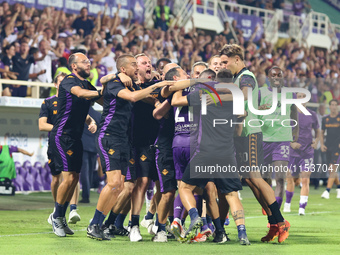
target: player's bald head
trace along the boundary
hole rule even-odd
[[[77,53],[72,54],[69,58],[69,65],[71,68],[72,70],[72,64],[74,64],[74,63],[78,62],[78,58],[82,58],[86,59],[87,58],[86,55],[85,55],[82,53],[79,52]]]

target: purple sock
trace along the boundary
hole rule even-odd
[[[180,220],[182,213],[183,209],[183,205],[180,198],[180,195],[178,194],[174,201],[174,218],[179,218]]]
[[[299,208],[301,208],[305,209],[307,205],[307,202],[303,203],[301,203],[299,204]]]
[[[277,202],[279,206],[280,209],[283,199],[282,197],[275,197]]]
[[[286,203],[291,203],[292,198],[294,194],[294,192],[290,192],[286,190]]]
[[[300,198],[299,207],[305,209],[307,205],[308,200],[308,196],[300,196]]]
[[[196,202],[196,207],[198,211],[199,216],[203,215],[202,214],[202,196],[200,195],[194,195]]]

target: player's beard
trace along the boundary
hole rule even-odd
[[[85,79],[89,77],[90,75],[90,73],[87,73],[85,70],[85,69],[78,67],[78,75]]]

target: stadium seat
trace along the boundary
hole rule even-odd
[[[21,163],[17,161],[15,161],[15,168],[18,169],[16,168],[21,167]]]
[[[21,176],[25,179],[28,172],[29,171],[22,167],[19,167],[17,171],[17,174]]]
[[[30,174],[33,176],[34,180],[34,190],[36,191],[40,191],[44,190],[40,173],[38,169],[34,167],[32,167],[30,171]]]
[[[28,171],[25,178],[26,182],[24,184],[24,190],[27,191],[33,191],[34,189],[34,180],[35,182],[33,175],[29,172]]]
[[[27,160],[28,161],[26,161],[23,163],[23,167],[28,170],[30,170],[31,166],[32,168],[31,162]]]
[[[16,191],[23,191],[24,189],[24,185],[25,181],[23,177],[21,175],[17,175],[17,176],[14,180],[13,178],[13,183],[16,189]]]
[[[48,164],[48,162],[46,162],[44,166],[44,168],[50,172],[50,168]]]
[[[34,167],[40,170],[42,167],[42,166],[41,162],[35,162]]]
[[[46,190],[50,190],[51,188],[52,176],[49,172],[48,174],[46,174],[44,179],[44,183],[43,186],[44,184],[44,189]]]

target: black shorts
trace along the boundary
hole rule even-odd
[[[255,133],[245,137],[234,137],[234,141],[236,152],[236,156],[237,164],[240,169],[241,166],[246,167],[254,169],[255,166],[261,167],[263,164],[263,133]],[[249,171],[244,171],[239,173],[245,178],[250,177],[246,175],[248,175]]]
[[[233,156],[229,157],[223,156],[211,155],[200,153],[196,153],[192,158],[183,175],[182,181],[190,185],[199,187],[204,189],[208,182],[213,181],[215,184],[217,189],[221,191],[221,193],[226,194],[235,191],[242,190],[242,186],[237,169],[236,165],[236,161]],[[206,172],[196,172],[197,167],[205,170],[211,166],[215,167],[216,172],[212,173]],[[216,170],[220,169],[220,171]],[[224,169],[224,171],[221,170]]]
[[[339,164],[340,158],[340,149],[336,148],[337,149],[331,149],[329,147],[326,153],[327,161],[330,164]]]
[[[154,181],[158,181],[158,178],[155,159],[155,147],[152,145],[147,145],[149,146],[139,147],[133,148],[134,159],[136,163],[135,163],[137,178],[143,177],[147,177]]]
[[[50,135],[50,149],[52,157],[51,160],[52,162],[54,159],[55,168],[55,172],[61,172],[63,171],[80,173],[82,164],[83,151],[83,147],[81,139],[74,139],[67,135],[58,136]]]
[[[60,171],[56,171],[55,165],[55,161],[53,155],[53,153],[52,153],[50,145],[48,145],[47,155],[48,157],[48,163],[52,176],[56,176],[60,174],[61,173]]]
[[[175,174],[175,170],[173,158],[172,149],[170,150],[162,150],[156,149],[156,163],[158,176],[160,184],[160,192],[162,193],[171,191],[177,189],[177,183]]]
[[[128,163],[128,166],[127,171],[125,175],[125,181],[133,182],[137,179],[136,168],[136,162],[134,156],[133,150],[131,148],[130,153],[130,159]]]
[[[97,143],[97,147],[102,165],[103,173],[108,172],[106,171],[121,170],[122,175],[126,176],[128,168],[128,163],[130,159],[130,147],[127,140],[120,139],[114,138],[111,136],[106,136],[102,137],[98,136],[96,140]]]

